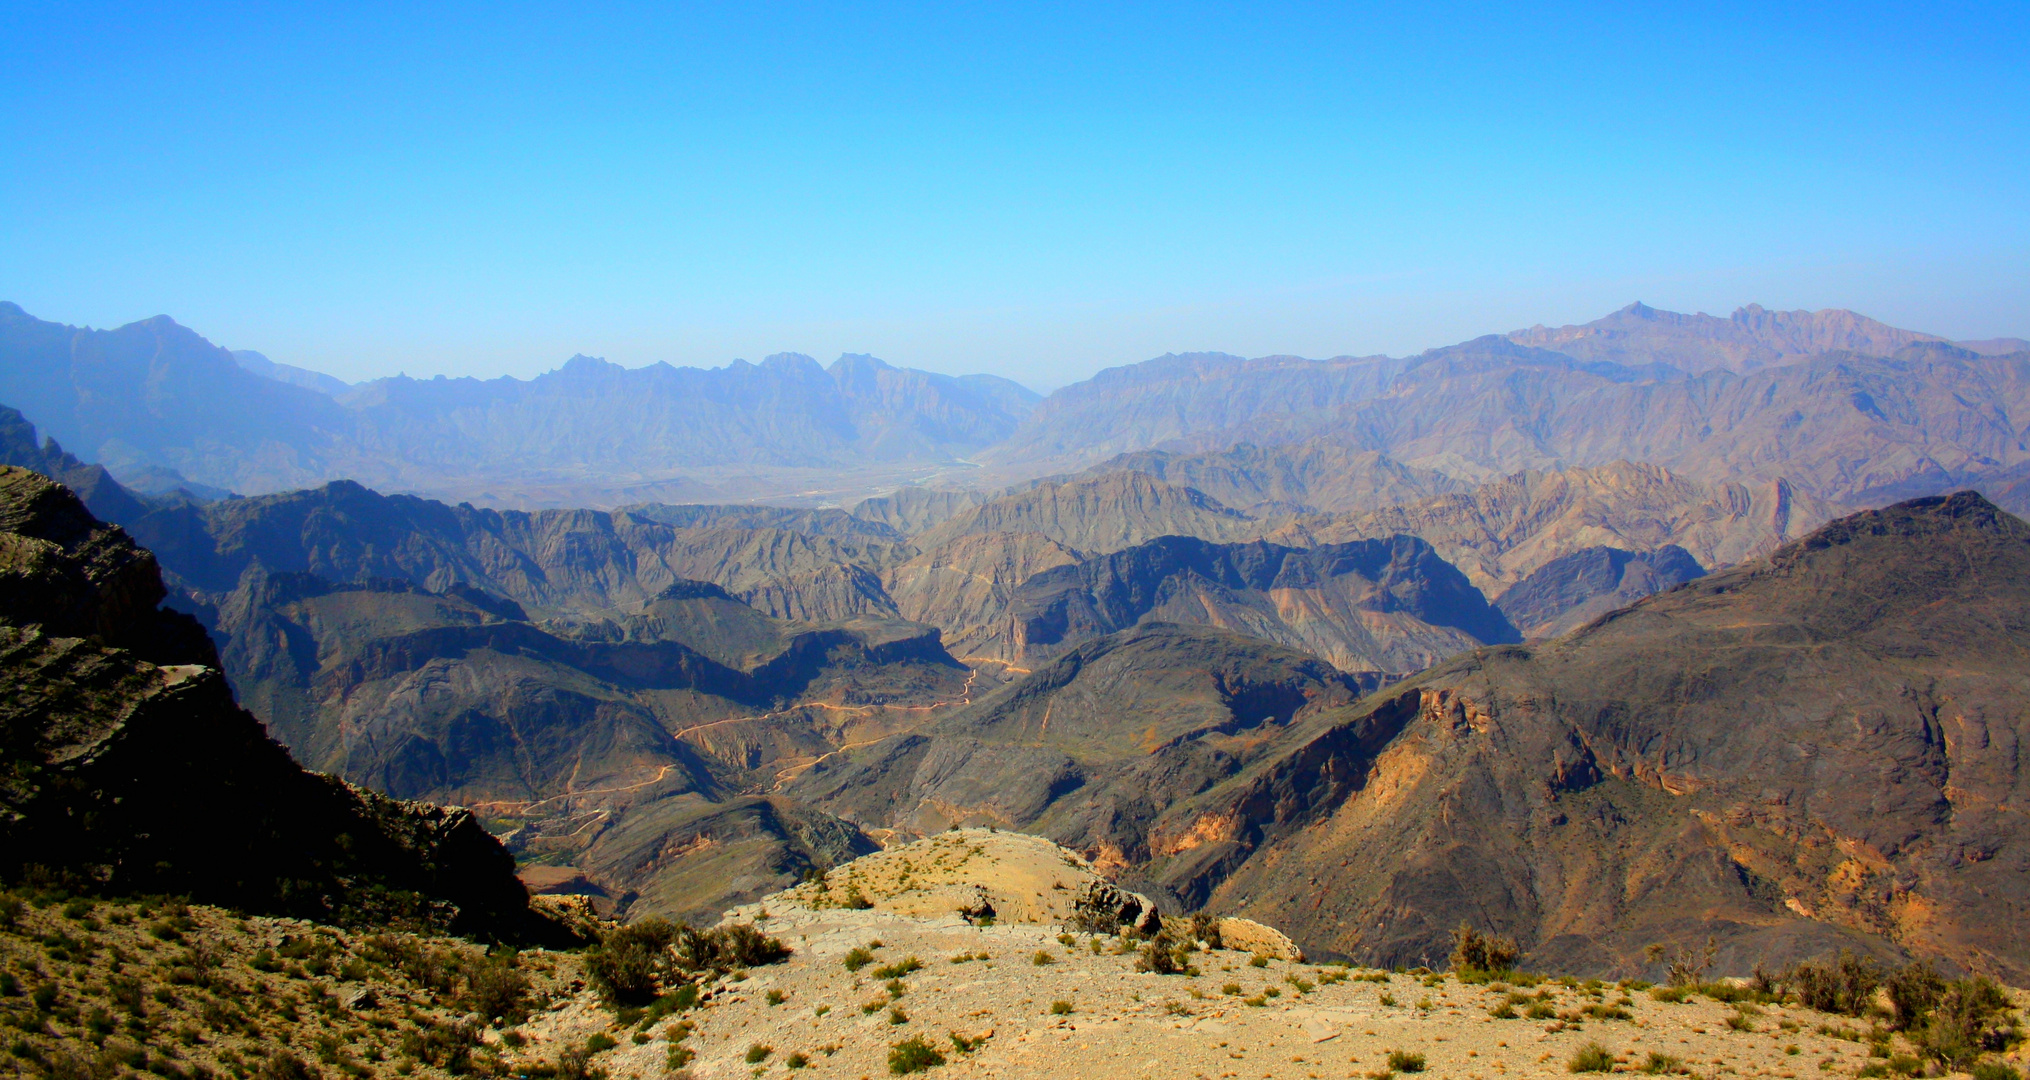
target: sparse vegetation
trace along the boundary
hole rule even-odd
[[[892,1046],[888,1058],[890,1073],[896,1075],[904,1075],[927,1070],[947,1063],[945,1056],[920,1036],[916,1036]]]
[[[1604,1073],[1612,1071],[1615,1063],[1613,1055],[1598,1042],[1589,1042],[1580,1048],[1569,1061],[1567,1067],[1570,1073]]]
[[[1453,932],[1454,949],[1450,959],[1454,972],[1463,982],[1488,982],[1512,972],[1520,951],[1512,939],[1483,934],[1469,924],[1463,924]]]
[[[922,965],[918,958],[912,955],[898,962],[877,968],[871,973],[875,979],[895,979],[922,969]]]
[[[1389,1069],[1396,1072],[1409,1073],[1423,1072],[1426,1067],[1426,1057],[1421,1053],[1413,1053],[1400,1050],[1392,1050],[1388,1056],[1387,1063]]]
[[[1676,1074],[1686,1072],[1682,1060],[1676,1057],[1652,1050],[1641,1068],[1643,1072],[1654,1075]]]

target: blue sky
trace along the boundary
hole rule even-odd
[[[165,312],[221,343],[356,379],[388,374],[534,374],[580,351],[625,363],[719,364],[778,351],[863,351],[934,371],[995,371],[1044,388],[1171,350],[1395,354],[1529,324],[1584,321],[1635,299],[1678,310],[1841,306],[1955,338],[2030,334],[2030,5],[1348,6],[861,5],[857,6],[370,5],[264,6],[45,4],[15,0],[0,9],[0,292],[45,319],[104,326]]]

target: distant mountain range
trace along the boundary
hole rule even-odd
[[[2030,361],[2018,338],[1956,344],[1844,311],[1773,312],[1751,305],[1726,318],[1671,313],[1636,304],[1587,325],[1521,330],[1401,358],[1243,358],[1215,353],[1177,355],[1110,370],[1043,398],[995,376],[940,376],[850,354],[825,367],[795,353],[709,370],[658,365],[632,370],[582,356],[536,379],[382,379],[357,386],[208,342],[163,316],[104,332],[44,322],[0,304],[0,400],[118,477],[171,473],[197,485],[257,494],[337,479],[498,506],[611,506],[634,502],[724,502],[768,498],[846,505],[858,496],[917,481],[992,487],[1109,463],[1176,479],[1238,509],[1348,509],[1364,495],[1437,494],[1524,468],[1551,470],[1625,460],[1660,465],[1696,481],[1753,483],[1780,480],[1830,504],[1867,505],[2029,469]],[[1338,458],[1358,473],[1361,455],[1387,456],[1396,472],[1347,487],[1334,481]],[[1309,467],[1270,460],[1285,447],[1302,447]],[[1254,460],[1230,459],[1244,442]]]

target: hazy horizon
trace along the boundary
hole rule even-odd
[[[631,11],[563,16],[479,7],[268,12],[91,5],[17,8],[3,16],[7,219],[0,227],[0,292],[43,319],[106,327],[165,312],[222,344],[355,381],[388,375],[536,375],[578,352],[626,365],[715,366],[790,349],[821,358],[856,351],[927,371],[993,373],[1045,389],[1170,351],[1393,355],[1530,325],[1586,322],[1636,299],[1670,311],[1850,308],[1887,323],[1965,340],[2030,333],[2030,80],[2019,54],[2030,19],[2019,5],[1979,4],[1948,10],[1791,11],[1741,6],[1662,15],[1591,6],[1556,12],[1093,9],[1012,13]]]

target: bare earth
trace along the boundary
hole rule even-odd
[[[1137,973],[1135,956],[1114,938],[1060,934],[1061,903],[1092,872],[1078,857],[1032,837],[963,829],[883,852],[834,871],[823,890],[809,884],[728,913],[728,921],[754,921],[795,948],[792,959],[716,985],[704,1006],[687,1014],[692,1075],[713,1078],[804,1075],[872,1078],[889,1075],[890,1047],[918,1035],[948,1059],[930,1075],[1005,1077],[1363,1077],[1388,1071],[1391,1051],[1423,1055],[1428,1076],[1470,1079],[1571,1075],[1567,1064],[1584,1045],[1596,1042],[1615,1055],[1617,1071],[1639,1071],[1654,1052],[1678,1059],[1677,1071],[1703,1076],[1853,1076],[1870,1061],[1868,1043],[1815,1032],[1821,1026],[1854,1031],[1866,1024],[1797,1008],[1764,1006],[1740,1019],[1735,1007],[1698,996],[1673,1004],[1636,988],[1551,982],[1528,988],[1270,960],[1231,950],[1195,953],[1197,976]],[[608,1030],[612,1016],[582,995],[523,1027],[534,1057]],[[665,1076],[673,1018],[593,1059],[617,1080]],[[974,926],[934,905],[963,884],[982,885],[1005,917],[994,926]],[[1495,1019],[1489,1011],[1525,992],[1519,1014],[1540,1003],[1568,1019]],[[849,878],[876,907],[868,911],[806,905],[844,896]],[[1589,1005],[1628,1012],[1629,1020],[1574,1016]],[[872,951],[873,961],[854,973],[843,962],[856,946]],[[920,962],[895,985],[881,966]],[[969,1053],[956,1050],[952,1035],[985,1041]]]

